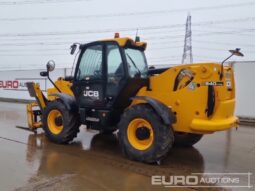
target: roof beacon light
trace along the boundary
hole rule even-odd
[[[120,38],[120,34],[119,33],[115,33],[114,38]]]
[[[137,36],[136,35],[135,42],[140,42],[140,38],[141,37]]]

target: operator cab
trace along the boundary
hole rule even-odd
[[[148,67],[144,51],[146,47],[146,43],[136,42],[128,38],[113,38],[115,39],[98,41],[83,45],[80,46],[81,52],[79,56],[75,72],[73,84],[72,88],[80,109],[82,121],[87,124],[89,119],[93,119],[93,123],[101,121],[102,123],[101,114],[103,114],[106,126],[113,125],[119,121],[120,115],[123,111],[131,102],[130,98],[136,95],[136,94],[140,88],[148,85]]]

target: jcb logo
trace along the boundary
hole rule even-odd
[[[87,97],[94,97],[98,99],[99,97],[99,92],[98,91],[86,90],[84,92],[84,96]]]

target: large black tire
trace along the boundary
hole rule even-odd
[[[190,147],[197,143],[203,136],[202,134],[198,134],[186,133],[177,133],[177,132],[173,135],[175,136],[175,140],[174,144],[175,146]]]
[[[154,163],[159,161],[164,158],[172,147],[174,140],[174,135],[172,127],[169,125],[165,125],[159,115],[154,111],[152,107],[146,104],[141,104],[133,106],[124,112],[118,125],[119,131],[119,141],[123,152],[128,158],[132,160],[139,161],[147,163]],[[144,149],[139,149],[135,148],[134,144],[129,140],[128,133],[128,129],[132,123],[132,121],[136,120],[141,119],[147,121],[152,129],[153,133],[153,141],[148,148]],[[136,137],[134,138],[138,140],[140,138]],[[137,136],[137,130],[136,133]]]
[[[77,135],[79,131],[80,124],[78,114],[73,112],[69,111],[61,101],[55,101],[49,102],[43,112],[42,116],[43,128],[47,137],[53,142],[60,144],[65,144],[73,140]],[[54,122],[49,123],[50,118],[49,115],[52,112],[58,112],[60,113],[58,117],[56,117]],[[57,133],[52,130],[52,123],[56,130],[57,127]],[[57,119],[58,121],[57,123],[56,121]],[[62,128],[58,128],[61,127],[62,125]]]

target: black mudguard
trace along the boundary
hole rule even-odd
[[[67,94],[61,93],[55,93],[57,94],[52,94],[48,96],[54,96],[59,98],[65,105],[68,110],[75,111],[75,112],[78,111],[78,106],[74,97]]]
[[[171,111],[173,110],[161,102],[152,98],[145,96],[137,96],[130,99],[135,100],[140,100],[144,101],[150,105],[156,112],[161,118],[166,125],[170,125],[175,123],[176,121],[176,117],[174,113]]]

